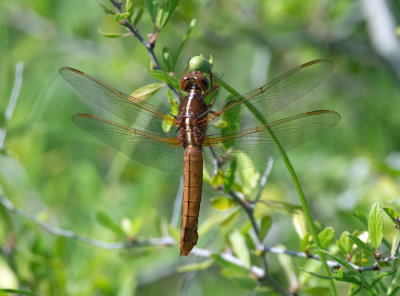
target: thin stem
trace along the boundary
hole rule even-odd
[[[137,27],[133,26],[127,19],[124,18],[120,20],[120,24],[126,27],[143,45],[147,50],[151,59],[153,64],[153,68],[156,70],[161,70],[161,67],[155,55],[154,51],[155,43],[150,44],[150,43],[144,40],[144,39],[137,28]],[[179,102],[180,98],[180,96],[178,92],[172,85],[168,84],[167,85],[168,87],[172,93],[175,99]],[[118,13],[122,13],[121,4],[121,3],[114,0],[110,0],[110,1],[116,9]]]
[[[130,249],[141,246],[161,246],[168,247],[177,245],[176,241],[170,237],[140,239],[136,239],[131,241],[124,241],[111,243],[89,238],[71,231],[54,227],[40,221],[33,216],[15,207],[13,203],[3,195],[0,195],[0,203],[11,213],[25,218],[37,225],[52,235],[74,239],[93,246],[108,250]],[[282,254],[294,257],[316,260],[320,261],[320,256],[274,247],[270,247],[263,245],[261,250],[265,253]],[[239,259],[228,252],[221,254],[222,258],[241,267],[245,267],[244,263]],[[256,266],[251,266],[249,270],[251,272],[259,279],[266,278],[267,275],[266,270]],[[212,252],[208,250],[195,247],[190,254],[200,257],[211,257]],[[372,266],[361,267],[349,262],[349,263],[356,271],[360,272],[371,271],[379,269],[377,261]],[[337,269],[343,266],[339,262],[327,260],[328,267]],[[391,256],[380,260],[378,260],[387,262],[397,260],[397,257]]]
[[[3,129],[0,125],[0,150],[4,150],[4,146],[7,129],[8,124],[12,116],[19,97],[20,90],[22,85],[24,64],[22,62],[18,62],[16,66],[16,69],[14,83],[10,98],[9,103],[6,109],[4,117],[4,125]]]
[[[273,159],[271,156],[268,161],[267,167],[263,175],[260,180],[260,182],[258,188],[258,192],[253,202],[251,203],[256,204],[257,204],[260,199],[262,192],[266,184],[268,177],[270,174],[272,170],[273,164]]]
[[[317,231],[313,221],[309,207],[294,169],[285,151],[277,138],[271,129],[266,126],[268,131],[286,166],[298,195],[301,203],[304,214],[312,236],[315,243],[318,248],[322,250]],[[267,125],[267,121],[259,111],[248,101],[244,101],[243,103],[253,114],[262,124]],[[330,269],[326,261],[326,257],[322,251],[318,251],[321,261],[323,268],[325,272],[330,278],[332,277]],[[219,77],[218,78],[219,84],[236,97],[240,97],[240,94],[235,90],[228,84]],[[333,279],[332,278],[329,282],[331,294],[334,296],[338,295],[337,294]]]

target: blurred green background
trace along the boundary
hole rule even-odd
[[[399,30],[396,24],[400,18],[400,2],[387,0],[388,10],[374,7],[379,1],[305,1],[295,0],[245,1],[185,0],[180,3],[172,19],[157,40],[155,51],[160,60],[161,49],[165,46],[174,53],[191,20],[196,17],[197,22],[178,62],[176,77],[181,77],[189,57],[201,54],[213,54],[214,70],[240,92],[249,91],[301,64],[317,58],[327,58],[335,62],[335,69],[315,91],[289,108],[291,114],[318,109],[333,109],[343,116],[339,125],[315,140],[289,153],[308,199],[315,219],[336,229],[337,238],[343,230],[352,231],[363,227],[351,213],[355,211],[366,213],[375,201],[398,209],[400,161],[400,98],[399,94],[400,68]],[[77,112],[93,112],[57,73],[61,66],[70,66],[86,72],[129,94],[147,83],[157,82],[148,72],[150,60],[144,47],[133,36],[120,39],[105,38],[97,31],[124,32],[123,28],[101,11],[98,1],[5,0],[0,2],[0,114],[4,112],[10,98],[17,62],[24,62],[23,82],[17,106],[7,129],[6,153],[0,156],[0,191],[18,207],[50,225],[70,230],[95,239],[113,242],[123,239],[100,224],[96,217],[99,212],[105,213],[118,224],[127,219],[140,226],[139,237],[161,237],[172,219],[175,198],[179,187],[179,174],[171,175],[139,164],[101,143],[74,125],[69,118]],[[17,282],[38,295],[218,295],[243,295],[246,291],[220,274],[220,268],[214,265],[203,271],[183,273],[176,270],[179,266],[205,261],[197,257],[179,257],[178,247],[157,248],[139,248],[127,251],[109,251],[73,240],[53,236],[21,217],[3,211],[0,222],[0,245],[4,247],[0,260],[0,269],[10,276],[9,284]],[[289,214],[266,206],[273,218],[273,226],[266,240],[266,245],[282,244],[289,249],[298,250],[299,240]],[[263,198],[298,204],[297,196],[285,167],[278,158],[263,194]],[[215,223],[207,233],[200,237],[198,246],[213,251],[223,251],[226,229]],[[210,205],[209,198],[221,195],[205,183],[199,225],[219,216],[221,212]],[[273,273],[283,282],[287,281],[275,254],[267,256]],[[150,18],[146,11],[138,28],[144,37],[153,31]],[[397,236],[388,218],[385,222],[385,237],[390,242]],[[167,104],[164,88],[150,101],[156,104]],[[11,237],[15,239],[15,252],[9,257],[4,250]],[[143,1],[133,2],[143,6]]]

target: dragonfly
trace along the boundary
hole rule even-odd
[[[60,68],[60,75],[86,98],[119,118],[123,123],[112,121],[92,115],[78,113],[71,118],[73,122],[105,143],[115,148],[135,160],[149,166],[173,173],[184,171],[180,248],[180,256],[188,256],[198,240],[198,221],[202,191],[203,173],[203,163],[227,172],[232,166],[239,170],[264,165],[270,157],[279,156],[278,145],[287,151],[304,143],[326,131],[338,123],[341,117],[337,112],[330,110],[315,110],[274,121],[268,122],[269,117],[310,92],[331,72],[333,65],[332,61],[321,59],[312,61],[296,67],[285,74],[254,90],[224,102],[214,103],[219,86],[218,80],[212,71],[212,65],[202,57],[192,57],[180,80],[180,88],[186,95],[180,104],[177,114],[172,114],[153,104],[117,90],[103,82],[81,71],[68,67]],[[205,102],[207,96],[212,98],[210,103]]]

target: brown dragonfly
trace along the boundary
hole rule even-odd
[[[197,228],[202,188],[203,160],[213,166],[218,163],[218,169],[229,170],[233,162],[238,170],[265,164],[270,156],[278,156],[277,141],[286,150],[297,146],[313,138],[340,122],[340,114],[329,110],[320,110],[308,112],[271,122],[267,122],[269,116],[307,94],[319,84],[334,67],[331,61],[319,59],[299,66],[259,88],[225,102],[213,105],[215,94],[219,86],[210,66],[208,70],[186,69],[180,81],[180,88],[188,94],[181,103],[178,114],[171,114],[154,105],[119,91],[91,76],[78,70],[66,67],[60,69],[61,75],[86,98],[123,120],[125,125],[87,114],[77,114],[72,117],[73,122],[105,143],[124,153],[138,162],[169,172],[177,172],[184,171],[184,179],[180,250],[181,255],[187,256],[198,241]],[[206,96],[214,94],[212,102],[208,105],[205,100]]]

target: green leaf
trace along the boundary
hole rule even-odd
[[[250,268],[250,255],[248,250],[246,244],[245,240],[242,234],[237,230],[230,234],[229,238],[232,248],[233,251],[236,255],[243,263],[245,267]]]
[[[371,241],[375,248],[378,248],[382,241],[383,235],[383,213],[379,203],[375,203],[372,207],[370,212],[369,214],[368,223],[368,227],[369,237]]]
[[[368,252],[369,253],[374,253],[375,251],[375,249],[369,245],[365,243],[357,237],[350,234],[348,236],[359,248]]]
[[[139,8],[137,11],[136,15],[133,19],[133,23],[132,21],[133,26],[136,26],[140,21],[143,15],[144,11],[144,9],[143,8]]]
[[[211,179],[210,180],[210,184],[213,186],[218,188],[224,184],[225,175],[223,171],[219,170],[218,169],[217,174],[213,175]]]
[[[177,51],[175,61],[174,59],[173,67],[172,69],[174,70],[176,66],[178,60],[185,45],[196,23],[196,19],[193,19],[190,23],[189,27],[182,39],[182,40]]]
[[[151,70],[150,73],[152,76],[156,78],[169,84],[175,88],[175,89],[179,89],[179,81],[174,77],[173,77],[166,72],[162,70]]]
[[[307,228],[305,218],[303,212],[297,212],[292,215],[292,221],[296,231],[300,239],[302,239],[307,232]]]
[[[199,263],[187,264],[188,265],[179,266],[177,269],[178,272],[186,272],[202,270],[206,269],[211,266],[214,262],[213,258]]]
[[[326,248],[327,248],[333,239],[335,234],[335,232],[333,228],[331,227],[327,227],[318,234],[318,237],[321,244],[321,248],[325,249]]]
[[[260,241],[263,242],[268,233],[270,228],[272,224],[272,220],[270,216],[266,215],[261,218],[260,228],[259,237]]]
[[[211,199],[211,203],[216,209],[223,210],[231,208],[236,206],[237,204],[238,203],[234,200],[226,197],[220,196],[222,197],[214,197]]]
[[[158,4],[157,1],[153,0],[145,0],[145,3],[148,10],[153,23],[154,24],[156,20],[157,12],[158,8]]]
[[[250,249],[254,251],[255,249],[256,251],[256,245],[252,236],[247,232],[243,233],[246,243]]]
[[[131,237],[135,237],[139,232],[140,231],[143,224],[143,220],[142,217],[138,217],[133,220],[133,221],[128,218],[123,218],[121,221],[121,228],[127,236]]]
[[[221,220],[220,220],[219,224],[222,226],[228,226],[235,221],[240,214],[241,212],[240,208],[238,207],[237,209],[230,214],[225,218]]]
[[[339,238],[338,244],[339,248],[346,254],[351,254],[354,244],[352,240],[348,237],[350,234],[348,231],[344,231],[341,235],[340,240]]]
[[[141,100],[144,101],[148,100],[149,98],[155,94],[159,90],[166,85],[164,84],[166,83],[151,83],[135,90],[132,94],[131,92],[131,96]]]
[[[120,38],[124,36],[124,34],[122,33],[107,33],[103,32],[99,29],[98,28],[98,32],[105,37],[110,38]]]
[[[99,211],[98,211],[96,215],[96,218],[99,223],[104,227],[110,230],[116,234],[124,237],[125,235],[124,231],[119,227],[119,225],[114,222],[105,212]]]
[[[356,211],[354,213],[353,211],[353,216],[354,216],[359,219],[360,222],[366,227],[368,227],[368,220],[364,214],[360,212]]]
[[[162,58],[164,63],[166,67],[168,72],[172,72],[173,70],[173,64],[171,55],[167,47],[163,47],[162,50]]]
[[[132,0],[126,0],[125,5],[125,10],[128,14],[128,17],[127,17],[130,22],[131,20],[131,18],[134,12],[134,6],[132,2]]]
[[[125,12],[123,13],[117,13],[114,15],[115,21],[119,22],[120,20],[124,19],[128,19],[130,15],[129,16],[129,12]]]
[[[240,287],[244,289],[252,291],[256,288],[258,283],[257,282],[255,278],[250,275],[246,274],[247,275],[242,274],[238,274],[232,271],[233,270],[224,269],[220,271],[224,276],[230,279]]]
[[[103,11],[106,15],[115,15],[115,12],[112,10],[108,8],[104,5],[100,3],[101,4],[99,4]]]
[[[309,250],[310,246],[310,240],[311,242],[310,237],[311,237],[309,232],[306,232],[301,240],[300,245],[300,249],[301,251],[306,253]]]
[[[159,5],[158,6],[157,13],[154,24],[159,30],[163,28],[168,22],[172,16],[179,2],[179,0],[165,0]]]
[[[398,225],[398,221],[397,223],[396,218],[399,218],[400,217],[399,213],[397,213],[394,209],[386,207],[382,209],[385,211],[385,212],[396,225]]]
[[[227,176],[224,181],[224,191],[227,192],[231,191],[233,185],[235,180],[235,176],[237,164],[236,159],[232,159],[234,160],[232,161],[228,172],[227,171]]]

